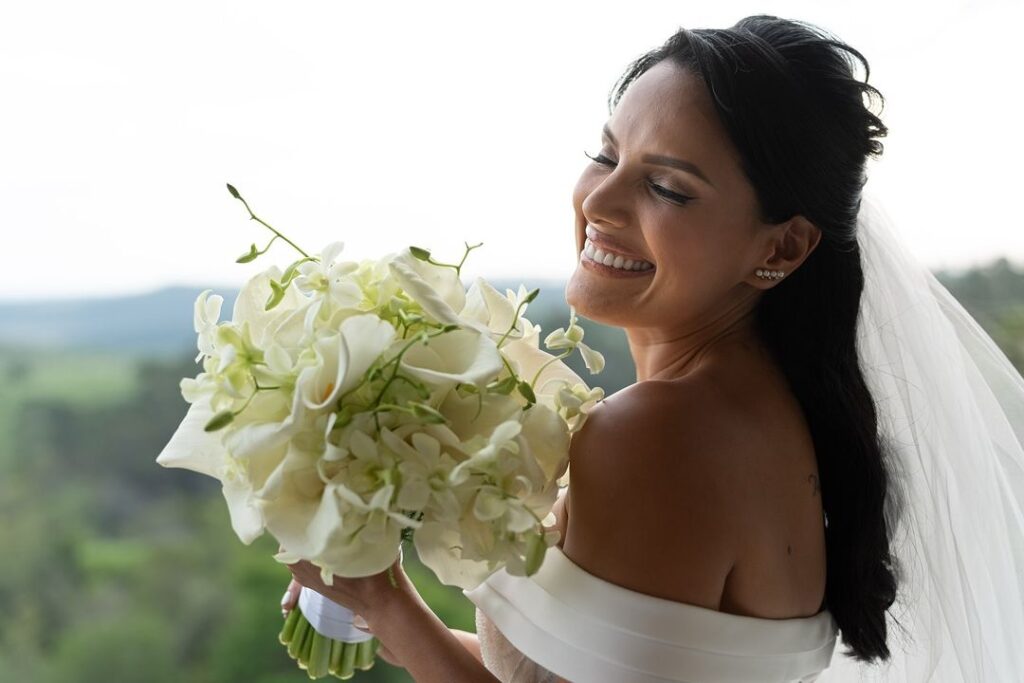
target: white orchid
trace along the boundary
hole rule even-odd
[[[195,360],[199,362],[204,356],[212,356],[216,354],[215,335],[218,321],[223,302],[223,297],[217,294],[210,296],[211,290],[207,289],[200,293],[194,304],[194,329],[198,336],[197,345],[199,352]]]
[[[570,319],[568,328],[558,328],[549,334],[544,341],[546,347],[553,350],[560,349],[578,349],[583,357],[587,369],[595,375],[603,370],[605,361],[603,355],[582,342],[585,330],[577,324],[577,316],[574,307],[570,307]]]
[[[581,429],[591,408],[604,397],[604,390],[600,387],[589,388],[582,383],[571,384],[563,380],[554,395],[554,402],[558,415],[568,424],[571,434]]]

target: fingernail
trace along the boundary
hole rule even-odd
[[[368,624],[364,618],[359,615],[354,615],[352,622],[355,627],[363,629],[367,629],[369,628]]]
[[[284,605],[289,601],[291,593],[290,590],[286,590],[281,600],[281,604]]]

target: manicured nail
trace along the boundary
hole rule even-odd
[[[356,628],[365,629],[369,628],[368,624],[364,618],[359,615],[354,615],[352,622]]]
[[[281,604],[284,605],[289,601],[291,593],[290,590],[286,590],[281,600]]]

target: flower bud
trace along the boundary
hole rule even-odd
[[[535,574],[542,564],[547,548],[544,533],[534,533],[529,536],[526,543],[525,564],[525,572],[527,576]]]
[[[229,410],[225,410],[218,413],[208,421],[204,428],[204,431],[209,432],[216,431],[226,426],[232,422],[234,418],[234,413]]]

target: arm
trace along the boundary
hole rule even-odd
[[[483,662],[478,634],[458,629],[450,628],[449,630],[453,633],[463,646],[482,664]]]
[[[479,655],[479,642],[474,634],[447,627],[426,604],[404,572],[396,572],[395,576],[401,590],[394,590],[392,597],[367,616],[369,629],[405,668],[417,683],[447,683],[454,681],[469,683],[500,683],[498,679],[485,668]]]

